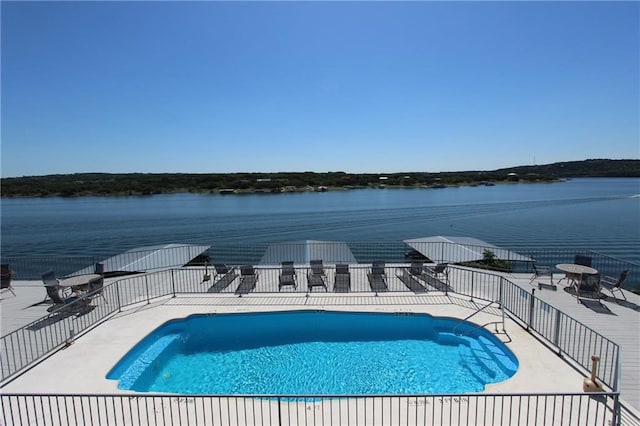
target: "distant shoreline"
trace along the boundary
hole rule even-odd
[[[254,188],[242,189],[235,189],[229,188],[217,190],[205,190],[179,189],[168,191],[138,192],[134,191],[111,192],[107,193],[91,192],[87,192],[70,194],[58,193],[13,195],[2,194],[2,198],[36,198],[59,197],[67,198],[88,197],[111,197],[134,196],[147,196],[173,194],[229,195],[248,195],[257,194],[270,195],[292,193],[321,192],[346,191],[365,189],[395,190],[399,189],[412,190],[423,190],[428,189],[433,190],[466,186],[471,187],[515,184],[540,183],[554,183],[566,180],[564,179],[554,179],[552,180],[524,181],[495,181],[483,183],[466,183],[426,185],[405,186],[397,185],[355,186],[328,187],[322,186],[316,187],[310,186],[302,188],[292,187],[269,189],[258,189]]]
[[[478,171],[431,173],[427,172],[383,173],[366,173],[358,174],[342,172],[218,173],[199,174],[177,173],[132,173],[126,174],[86,173],[8,178],[1,179],[2,198],[59,196],[63,197],[147,195],[181,193],[220,194],[264,194],[298,192],[318,192],[364,188],[436,188],[467,186],[490,186],[496,184],[544,182],[554,182],[569,178],[640,177],[640,160],[585,160],[536,166],[523,166],[491,171]]]

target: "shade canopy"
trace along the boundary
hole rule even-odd
[[[498,247],[494,245],[478,239],[470,237],[437,236],[412,239],[404,240],[404,243],[432,261],[439,263],[457,263],[477,261],[483,259],[485,250],[490,250],[494,254],[496,259],[511,261],[533,262],[532,258]]]
[[[330,264],[338,264],[342,263],[351,264],[358,262],[346,243],[342,242],[328,241],[307,240],[305,241],[290,242],[273,244],[268,246],[260,262],[263,265],[278,265],[284,261],[292,261],[298,264],[309,264],[311,260],[321,260],[325,263]]]
[[[208,250],[211,246],[203,245],[177,244],[172,243],[163,245],[139,247],[101,261],[104,266],[104,273],[115,272],[144,272],[182,266],[188,263],[195,258]],[[77,274],[90,273],[94,273],[94,267],[93,265],[75,273]]]

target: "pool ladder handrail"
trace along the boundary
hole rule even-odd
[[[461,334],[457,334],[456,330],[461,324],[480,312],[494,304],[500,302],[497,300],[495,301],[491,301],[487,304],[481,307],[465,318],[459,321],[454,327],[452,331],[453,335],[462,336],[468,334],[478,328],[483,328],[490,324],[497,324],[501,322],[503,331],[505,330],[504,323],[504,311],[500,305],[500,309],[502,314],[502,321],[494,321],[481,325],[477,325],[470,330],[466,332]]]

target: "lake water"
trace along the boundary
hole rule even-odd
[[[589,178],[549,184],[501,184],[493,186],[463,187],[436,189],[363,189],[342,191],[239,195],[177,194],[151,196],[1,199],[2,255],[101,255],[116,254],[135,247],[169,243],[189,243],[206,244],[296,241],[309,239],[347,241],[400,241],[404,239],[438,235],[474,237],[505,248],[552,248],[589,249],[640,263],[640,179],[601,179]]]

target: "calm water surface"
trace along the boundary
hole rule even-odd
[[[177,194],[137,197],[104,197],[1,199],[2,225],[1,253],[9,255],[39,255],[114,254],[139,246],[169,243],[198,243],[207,244],[293,241],[311,239],[349,241],[394,241],[432,235],[471,236],[504,247],[586,248],[640,263],[640,178],[627,179],[578,179],[552,184],[514,184],[436,189],[368,189],[307,193],[232,195]]]

